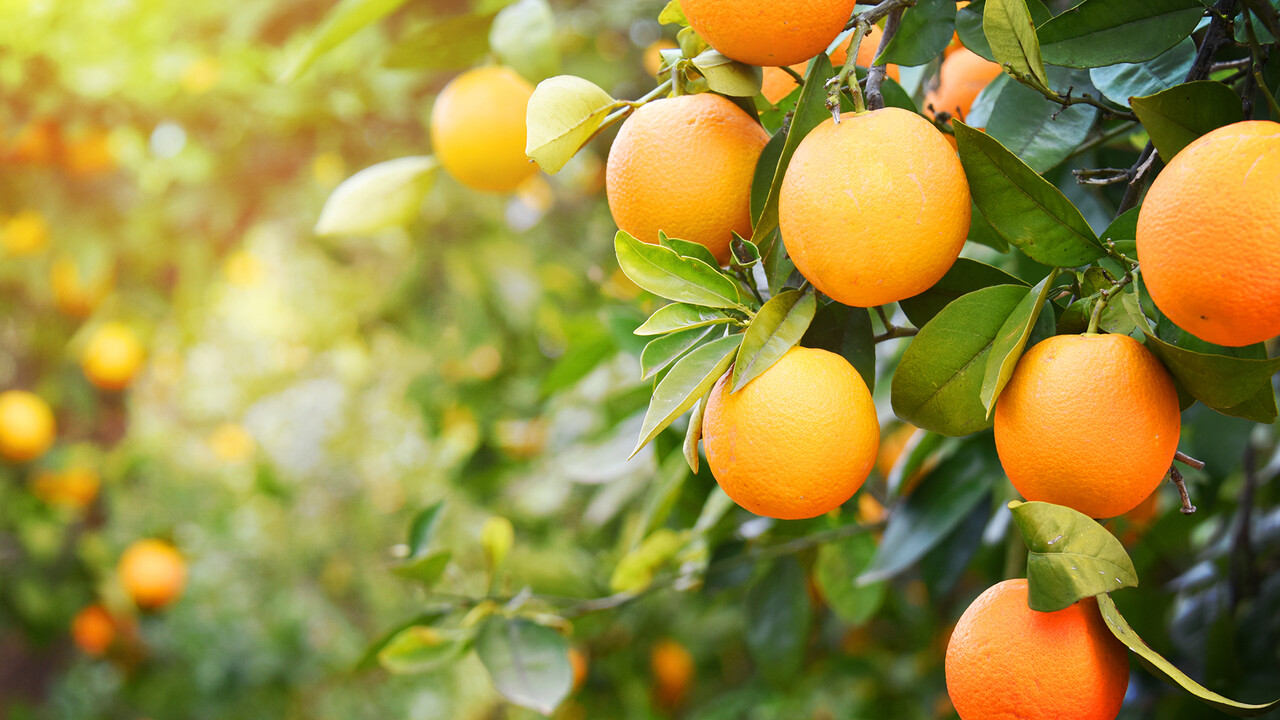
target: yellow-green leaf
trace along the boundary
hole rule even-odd
[[[575,76],[561,75],[540,82],[529,101],[526,114],[527,132],[526,155],[532,159],[548,174],[556,173],[593,137],[607,115],[620,105],[608,93],[589,81]]]

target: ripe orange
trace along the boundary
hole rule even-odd
[[[842,115],[839,125],[827,118],[801,141],[790,162],[781,188],[779,218],[782,238],[798,270],[822,292],[846,305],[869,307],[896,301],[926,291],[950,269],[965,242],[970,222],[970,192],[959,158],[940,132],[921,115],[890,107],[866,113]]]
[[[1065,505],[1096,519],[1120,516],[1140,504],[1162,481],[1176,453],[1180,430],[1179,402],[1171,376],[1158,360],[1136,340],[1120,334],[1055,336],[1036,344],[1021,358],[997,402],[994,418],[995,439],[1002,466],[1017,490],[1027,499]]]
[[[1113,720],[1118,715],[1128,684],[1129,668],[1126,647],[1109,632],[1092,597],[1061,610],[1042,614],[1028,608],[1028,585],[1025,579],[1012,579],[994,585],[979,596],[962,615],[951,635],[946,653],[945,671],[948,693],[961,720],[1005,720],[1009,718],[1052,718],[1056,720]]]
[[[1138,214],[1137,249],[1144,282],[1157,306],[1178,326],[1206,341],[1227,346],[1241,346],[1267,340],[1280,333],[1280,226],[1275,219],[1280,216],[1280,123],[1269,121],[1245,121],[1219,128],[1195,140],[1176,155],[1156,177]]]
[[[88,316],[113,289],[115,269],[113,262],[85,263],[70,255],[63,254],[55,258],[51,266],[50,275],[50,285],[53,293],[55,304],[60,311],[72,317],[81,318]]]
[[[875,462],[879,444],[879,427],[875,406],[861,375],[841,356],[821,349],[795,347],[765,372],[734,393],[730,393],[730,373],[720,379],[709,396],[703,422],[703,440],[710,469],[723,491],[742,507],[756,514],[782,519],[800,519],[818,516],[842,505],[861,487]]]
[[[696,668],[694,659],[688,650],[680,643],[674,640],[664,638],[653,644],[650,653],[650,662],[654,683],[654,693],[659,704],[666,708],[677,708],[683,704],[691,687]]]
[[[101,482],[97,471],[88,466],[73,466],[59,472],[44,470],[37,473],[31,482],[32,493],[39,499],[48,504],[72,508],[83,508],[90,504],[97,496]]]
[[[430,135],[435,154],[444,168],[460,183],[472,189],[508,193],[539,170],[525,155],[527,106],[534,87],[514,71],[501,66],[487,66],[464,72],[448,83],[439,94],[431,111]]]
[[[91,604],[78,612],[73,618],[71,628],[72,639],[79,648],[88,655],[95,657],[103,657],[117,638],[116,622],[101,604]]]
[[[999,64],[989,61],[966,48],[960,47],[947,54],[940,68],[940,77],[937,87],[928,91],[925,96],[924,107],[934,114],[946,112],[963,120],[971,108],[974,101],[983,89],[1003,71]]]
[[[109,173],[117,167],[116,155],[109,129],[101,126],[90,126],[69,138],[63,148],[62,163],[64,169],[73,177],[86,178]]]
[[[82,354],[81,363],[84,374],[95,386],[107,390],[122,390],[130,384],[143,364],[145,354],[142,346],[133,330],[123,323],[111,322],[105,324],[91,336]]]
[[[28,391],[10,390],[0,393],[0,456],[14,462],[25,462],[41,457],[52,445],[56,435],[56,423],[52,411],[44,400]]]
[[[142,539],[131,544],[122,555],[117,566],[117,572],[126,591],[138,606],[145,609],[158,609],[173,602],[182,594],[186,580],[186,564],[181,554],[170,544],[154,539]]]
[[[777,2],[770,0],[682,0],[681,7],[690,24],[707,43],[723,54],[735,60],[758,66],[782,66],[804,61],[824,51],[843,29],[853,10],[856,0],[796,0],[792,2]]]
[[[609,152],[606,175],[606,191],[610,209],[618,227],[644,242],[657,243],[659,230],[672,237],[706,245],[721,263],[727,262],[733,230],[744,236],[751,235],[750,194],[755,165],[769,137],[757,121],[721,95],[705,93],[652,101],[636,110],[624,123]]]
[[[787,96],[799,86],[795,79],[780,67],[764,67],[763,72],[761,94],[771,104],[775,105]],[[807,69],[807,63],[802,62],[790,66],[790,69],[803,76]]]

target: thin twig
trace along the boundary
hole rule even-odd
[[[919,332],[917,328],[911,327],[890,326],[888,330],[873,337],[873,343],[877,344],[893,339],[916,336]]]
[[[1129,133],[1139,124],[1132,121],[1128,121],[1105,133],[1101,133],[1078,147],[1071,154],[1068,159],[1078,156],[1103,145],[1119,137]]]
[[[1184,478],[1175,466],[1171,466],[1169,473],[1170,478],[1177,488],[1179,492],[1182,504],[1180,510],[1181,514],[1188,515],[1196,513],[1196,506],[1192,505],[1190,499]]]
[[[1130,175],[1131,170],[1127,168],[1098,168],[1094,169],[1081,169],[1071,170],[1079,185],[1097,185],[1102,186],[1126,182],[1132,179]]]
[[[844,27],[845,31],[851,29],[860,22],[869,25],[877,22],[882,18],[887,16],[896,9],[916,6],[916,0],[884,0],[868,10],[853,16]]]
[[[1137,205],[1142,193],[1145,188],[1148,176],[1158,154],[1153,143],[1148,141],[1138,159],[1129,171],[1130,180],[1116,214],[1117,217]]]
[[[1266,29],[1272,34],[1273,38],[1280,40],[1280,11],[1264,0],[1244,0],[1246,7],[1255,14]]]
[[[885,102],[881,90],[881,86],[887,74],[887,65],[882,62],[876,62],[869,68],[866,83],[865,91],[868,110],[878,110],[885,107]],[[884,53],[897,31],[905,8],[897,7],[891,11],[886,20],[884,30],[876,54],[877,58]]]
[[[1202,470],[1206,464],[1205,462],[1191,457],[1180,451],[1177,451],[1174,457],[1174,460],[1197,470]]]

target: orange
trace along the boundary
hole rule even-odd
[[[775,105],[800,86],[791,75],[779,67],[764,67],[763,72],[761,94],[771,104]],[[802,62],[790,66],[790,69],[803,76],[807,70],[807,63]]]
[[[72,508],[84,508],[96,499],[100,486],[100,477],[94,468],[82,466],[74,466],[60,472],[45,470],[37,473],[31,482],[32,494],[47,504]]]
[[[154,539],[142,539],[131,544],[121,556],[116,570],[127,593],[139,607],[146,609],[158,609],[173,602],[182,594],[186,580],[186,564],[181,554],[170,544]]]
[[[773,0],[682,0],[681,7],[690,24],[707,43],[723,54],[735,60],[758,66],[784,66],[804,61],[824,51],[843,30],[853,11],[855,0],[796,0],[792,2],[777,2]]]
[[[855,61],[856,65],[866,68],[870,68],[878,52],[879,46],[883,32],[881,28],[873,25],[861,41]],[[834,66],[838,69],[844,64],[847,58],[848,42],[842,41],[831,53],[831,60]],[[895,80],[899,80],[899,71],[897,66],[893,64],[886,64],[886,75]]]
[[[1219,128],[1195,140],[1178,153],[1156,177],[1138,214],[1137,250],[1144,281],[1156,305],[1179,327],[1208,342],[1229,346],[1242,346],[1270,339],[1280,333],[1280,224],[1275,221],[1280,215],[1280,123],[1269,121],[1245,121]]]
[[[41,457],[52,445],[56,435],[56,424],[54,416],[48,404],[38,396],[22,390],[11,390],[0,393],[0,456],[15,462],[25,462]]]
[[[79,259],[70,255],[62,254],[55,258],[51,266],[50,275],[50,283],[56,307],[63,313],[72,317],[81,318],[88,316],[111,291],[114,285],[115,268],[113,262],[83,262]]]
[[[1170,374],[1148,350],[1125,334],[1054,336],[1035,345],[1021,358],[997,402],[994,417],[995,440],[1002,467],[1024,499],[1065,505],[1096,519],[1120,516],[1140,504],[1162,481],[1176,453],[1180,430],[1180,403]]]
[[[861,487],[875,462],[879,444],[879,427],[875,406],[861,375],[841,356],[821,349],[795,347],[768,369],[734,393],[730,393],[731,372],[720,379],[709,396],[703,422],[703,440],[710,469],[723,491],[742,507],[756,514],[782,519],[800,519],[818,516],[842,505]]]
[[[27,256],[35,254],[42,250],[48,245],[49,235],[48,225],[41,214],[32,210],[26,210],[18,213],[4,223],[3,229],[0,233],[0,243],[7,254],[14,256]]]
[[[111,322],[105,324],[91,336],[81,356],[81,363],[84,374],[95,386],[105,390],[122,390],[130,384],[143,364],[145,354],[142,346],[133,330],[123,323]]]
[[[980,595],[964,612],[951,635],[946,651],[945,671],[948,694],[961,720],[1049,719],[1058,720],[1113,720],[1118,714],[1128,685],[1129,669],[1126,647],[1109,632],[1092,597],[1056,612],[1041,613],[1028,608],[1028,585],[1026,579],[1012,579],[996,584]]]
[[[78,612],[72,620],[71,631],[73,640],[78,647],[89,656],[103,657],[116,639],[117,633],[115,620],[101,604],[91,604]]]
[[[827,118],[802,140],[792,157],[782,184],[778,219],[784,244],[799,271],[822,292],[848,306],[869,307],[909,298],[933,286],[955,262],[965,241],[970,223],[970,192],[959,158],[941,133],[924,117],[902,109],[890,107],[866,113],[845,113],[838,124]]]
[[[28,123],[15,138],[7,156],[8,160],[12,162],[50,165],[55,163],[61,154],[61,130],[59,124],[51,119]]]
[[[683,704],[691,687],[695,672],[695,661],[689,651],[680,643],[674,640],[664,638],[655,643],[650,650],[650,664],[653,677],[655,697],[660,705],[667,708],[677,708]]]
[[[572,673],[572,688],[574,692],[579,691],[587,679],[589,668],[588,657],[584,650],[574,647],[570,647],[568,651],[568,657]]]
[[[116,168],[117,162],[110,131],[103,126],[90,126],[68,139],[64,147],[62,159],[63,168],[74,177],[86,178],[109,173]]]
[[[657,243],[659,233],[707,246],[722,264],[729,260],[729,245],[734,231],[745,237],[751,235],[750,192],[756,163],[769,137],[757,121],[724,97],[709,93],[655,100],[637,109],[623,124],[608,154],[605,188],[612,216],[620,229],[645,242]]]
[[[946,112],[963,120],[971,108],[974,101],[983,89],[1003,71],[999,64],[990,61],[961,46],[947,54],[940,68],[940,77],[937,87],[928,91],[924,99],[924,107],[934,114]]]
[[[473,189],[494,192],[509,192],[539,170],[525,155],[527,106],[534,87],[518,74],[506,67],[488,66],[464,72],[448,83],[439,93],[431,112],[430,135],[435,154],[446,171],[462,184]]]

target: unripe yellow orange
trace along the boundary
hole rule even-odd
[[[56,422],[52,411],[45,401],[32,393],[20,390],[10,390],[0,394],[0,456],[15,462],[25,462],[41,457],[52,445],[56,435]]]
[[[170,544],[154,539],[142,539],[131,544],[122,555],[117,566],[117,573],[127,593],[140,608],[152,610],[162,608],[180,597],[185,587],[187,570],[185,561],[180,553]]]
[[[122,390],[131,383],[143,364],[145,353],[141,344],[133,330],[123,323],[109,322],[98,329],[90,338],[81,357],[81,363],[85,376],[97,387],[107,390]]]
[[[465,72],[451,80],[440,92],[431,111],[430,136],[435,155],[447,172],[465,186],[482,191],[509,192],[536,173],[539,168],[525,156],[527,106],[534,87],[511,69],[499,66],[487,66]]]

